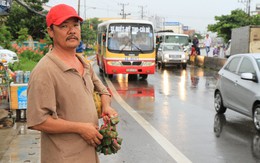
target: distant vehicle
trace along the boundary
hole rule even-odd
[[[186,53],[185,53],[183,48],[181,45],[174,43],[161,43],[158,49],[157,58],[157,63],[160,68],[160,65],[163,69],[166,65],[173,65],[182,66],[183,69],[186,69],[187,63],[187,58],[188,60]]]
[[[199,43],[199,48],[205,48],[205,47],[204,43]]]
[[[186,53],[189,54],[189,53],[191,49],[191,41],[189,37],[189,35],[183,34],[173,33],[175,32],[170,30],[167,30],[163,31],[158,31],[155,33],[156,39],[156,55],[157,57],[158,49],[161,43],[173,43],[181,45]],[[156,61],[157,63],[157,60]]]
[[[14,52],[10,50],[6,49],[3,49],[0,45],[0,62],[7,63],[7,64],[9,63],[14,64],[12,63],[17,62],[19,61],[18,58],[17,54]]]
[[[8,15],[11,9],[12,1],[13,0],[1,0],[0,7],[0,16],[7,15]]]
[[[153,23],[149,21],[143,20],[131,20],[121,19],[119,20],[111,20],[103,22],[98,25],[97,53],[97,63],[99,67],[99,70],[105,74],[109,77],[113,77],[113,74],[129,74],[128,77],[133,76],[134,77],[138,75],[143,79],[147,79],[148,75],[155,73],[155,39],[154,34]]]
[[[232,40],[229,40],[224,49],[224,55],[226,58],[230,57],[231,41]]]
[[[260,53],[247,53],[243,54],[238,54],[230,56],[224,66],[218,71],[219,77],[216,87],[214,95],[214,103],[215,109],[217,113],[221,114],[225,113],[227,108],[243,114],[253,118],[254,125],[257,131],[260,131]]]
[[[184,34],[180,34],[172,32],[157,32],[156,35],[156,42],[157,44],[165,42],[163,43],[174,43],[179,44],[183,46],[185,48],[190,46],[190,39],[188,35]]]

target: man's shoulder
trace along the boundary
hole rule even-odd
[[[47,67],[51,66],[53,63],[53,62],[50,57],[47,56],[49,55],[45,55],[45,56],[41,58],[41,59],[38,63],[38,65],[43,65],[41,66]],[[46,65],[47,63],[48,65]],[[51,65],[49,65],[49,64],[50,64]]]
[[[36,65],[33,70],[34,71],[35,71],[39,73],[43,71],[47,71],[48,69],[52,69],[52,68],[54,64],[52,61],[49,57],[45,55]]]

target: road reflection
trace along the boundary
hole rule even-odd
[[[155,96],[154,85],[149,84],[147,80],[143,80],[131,79],[130,80],[127,74],[117,74],[111,81],[113,84],[118,93],[129,105],[137,110],[141,110],[152,111],[154,110],[154,106]]]
[[[152,99],[154,99],[154,89],[153,85],[149,85],[147,81],[148,80],[128,80],[128,79],[127,75],[125,75],[119,74],[118,76],[117,74],[118,87],[116,88],[118,93],[121,95],[123,95],[126,97],[137,97],[139,98],[148,97]]]
[[[170,90],[169,77],[169,72],[166,70],[164,70],[163,73],[163,79],[162,83],[163,81],[162,85],[163,89],[162,87],[163,92],[161,92],[165,95],[169,95]]]
[[[241,126],[241,120],[240,122],[234,121],[228,121],[226,120],[226,116],[223,114],[216,114],[214,120],[214,131],[215,135],[219,140],[219,142],[217,142],[217,145],[221,146],[220,148],[223,153],[228,155],[228,151],[226,152],[225,153],[224,149],[228,149],[229,147],[233,146],[233,151],[234,149],[239,153],[243,154],[250,152],[249,148],[251,149],[251,153],[253,158],[257,161],[260,161],[260,134],[256,132],[254,128],[252,126],[254,125],[251,125],[247,127]],[[234,146],[238,146],[235,149]],[[247,124],[247,122],[244,123]]]

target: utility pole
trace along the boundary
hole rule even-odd
[[[250,8],[251,4],[251,0],[238,0],[239,3],[241,3],[245,4],[246,8],[245,6],[245,11],[250,17],[250,11],[251,13]]]
[[[80,17],[80,0],[78,0],[78,14]]]
[[[141,12],[140,10],[141,14],[141,19],[145,18],[144,17],[144,6],[137,6],[141,8]]]
[[[250,17],[250,12],[251,0],[248,0],[248,14]]]
[[[121,11],[123,12],[119,14],[122,15],[122,19],[126,19],[127,14],[128,15],[132,15],[129,13],[126,14],[125,11],[125,5],[129,5],[127,4],[120,3],[118,4],[122,6],[122,7]]]

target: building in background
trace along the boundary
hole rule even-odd
[[[256,14],[260,15],[260,3],[256,4],[256,6],[255,11],[252,11],[252,15],[258,15]]]
[[[173,30],[175,34],[176,33],[181,34],[183,33],[183,26],[180,22],[176,22],[172,21],[174,22],[164,22],[164,30]]]

